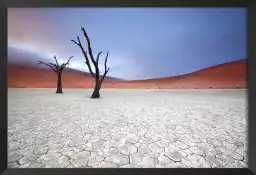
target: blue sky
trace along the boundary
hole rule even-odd
[[[246,27],[246,8],[8,8],[8,61],[36,63],[39,59],[47,62],[54,61],[53,56],[56,55],[60,62],[66,61],[70,56],[74,56],[69,67],[85,71],[88,70],[84,62],[84,58],[80,49],[71,40],[79,36],[84,46],[87,46],[81,30],[81,26],[85,27],[91,40],[94,55],[96,56],[99,51],[103,51],[101,58],[101,67],[102,72],[105,55],[109,50],[108,66],[111,68],[108,75],[126,79],[139,79],[165,77],[178,75],[188,73],[214,65],[246,58],[247,54]]]

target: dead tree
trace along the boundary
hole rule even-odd
[[[66,63],[64,63],[60,66],[57,60],[56,56],[54,56],[54,57],[56,64],[50,63],[45,63],[41,61],[38,61],[38,64],[42,64],[46,65],[52,69],[57,75],[57,89],[56,93],[63,93],[62,88],[62,73],[64,68],[68,65],[69,65],[69,62],[73,56],[70,57]]]
[[[77,36],[77,41],[73,40],[70,41],[74,42],[80,48],[85,58],[85,62],[88,68],[91,75],[95,80],[95,85],[93,93],[91,97],[92,98],[100,98],[100,91],[102,83],[104,79],[109,71],[109,67],[108,69],[106,65],[109,53],[109,51],[107,54],[105,58],[105,62],[104,64],[105,70],[103,75],[101,76],[100,77],[99,62],[99,58],[102,51],[98,53],[96,59],[94,57],[92,52],[91,43],[86,31],[85,30],[82,26],[81,29],[86,39],[88,48],[89,55],[88,58],[87,52],[83,47],[81,42],[79,36]],[[89,61],[89,57],[92,63],[94,67],[95,71],[96,72],[93,72],[92,67],[90,61]]]

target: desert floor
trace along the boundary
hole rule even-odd
[[[110,167],[115,168],[119,167],[166,168],[192,167],[211,168],[219,167],[233,168],[247,167],[247,109],[246,90],[137,90],[101,89],[101,99],[89,99],[93,89],[64,89],[64,94],[55,94],[55,89],[8,89],[8,167],[55,168],[92,167],[105,168]]]

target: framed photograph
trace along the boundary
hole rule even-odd
[[[195,3],[182,1],[178,2],[130,2],[98,1],[78,2],[38,1],[9,1],[2,12],[4,21],[2,66],[2,96],[3,106],[1,122],[2,127],[1,138],[1,169],[4,174],[68,174],[72,173],[83,174],[125,173],[170,174],[255,174],[255,148],[254,110],[253,99],[255,82],[253,76],[255,55],[253,47],[255,43],[255,4],[241,1],[212,3],[204,1]]]

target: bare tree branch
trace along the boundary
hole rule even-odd
[[[56,56],[54,56],[54,58],[58,67],[59,67],[59,66]]]
[[[70,40],[73,42],[79,46],[80,46],[81,43],[79,42],[79,43],[74,40]],[[77,36],[78,39],[80,38]],[[79,39],[78,42],[79,41],[80,41]]]
[[[72,55],[65,64],[64,62],[61,66],[63,68],[67,66],[65,65],[69,65],[70,58],[71,60],[73,57]]]
[[[77,39],[80,45],[81,45],[81,42],[79,36],[77,36]]]
[[[96,78],[96,76],[94,72],[92,70],[90,66],[90,63],[89,63],[85,61],[86,65],[87,64],[89,71],[92,76],[92,77]]]
[[[96,60],[97,66],[99,62],[99,57],[102,52],[102,51],[98,53]]]
[[[100,81],[101,81],[101,84],[105,78],[107,74],[110,69],[109,67],[104,73]]]
[[[96,75],[92,70],[89,59],[87,55],[87,53],[84,49],[82,45],[78,36],[77,37],[78,42],[77,42],[73,40],[70,40],[79,46],[82,51],[83,54],[85,58],[85,62],[88,67],[90,73],[95,79],[96,77]],[[96,70],[96,65],[95,68]]]
[[[106,65],[109,53],[109,51],[106,56],[104,65],[105,69],[105,71],[101,79],[101,84],[109,71],[111,69],[106,67],[108,66]]]
[[[38,61],[38,64],[44,64],[50,67],[53,71],[57,73],[57,69],[56,71],[50,64],[45,63],[41,61]]]
[[[85,52],[86,61],[84,62],[86,63],[90,73],[95,79],[96,77],[96,73],[94,73],[91,67],[89,59],[88,60],[87,52]]]
[[[48,63],[56,68],[56,71],[59,71],[59,68],[56,64],[50,63]]]
[[[55,68],[56,66],[56,64],[50,63],[49,64],[54,66]]]
[[[81,27],[81,31],[82,30],[87,42],[88,48],[89,53],[91,60],[96,67],[96,62],[93,56],[93,53],[92,52],[90,40],[87,33],[83,27]],[[96,68],[97,70],[97,67]]]
[[[107,65],[106,65],[109,53],[109,51],[106,56],[104,65],[105,67],[105,72],[107,68]]]
[[[69,65],[70,64],[69,61],[74,57],[72,56],[71,56],[66,63],[67,64]]]

